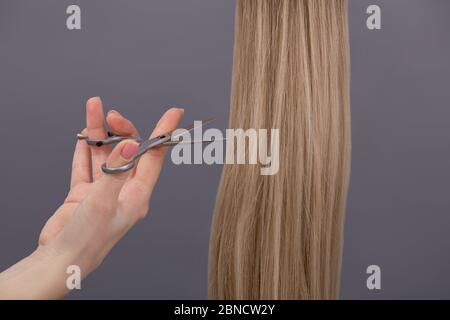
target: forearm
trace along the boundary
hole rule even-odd
[[[56,299],[61,298],[68,293],[69,290],[66,285],[66,280],[69,275],[66,272],[68,266],[72,263],[73,259],[67,255],[50,253],[49,251],[38,248],[29,256],[25,258],[1,273],[0,274],[0,299]]]

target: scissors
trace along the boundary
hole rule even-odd
[[[131,139],[139,143],[139,147],[136,153],[130,161],[123,165],[118,167],[107,167],[106,163],[103,164],[101,168],[104,173],[111,174],[126,172],[134,167],[138,158],[144,154],[149,150],[156,147],[165,146],[173,146],[182,143],[188,144],[199,143],[207,143],[225,139],[203,140],[180,140],[178,139],[197,128],[214,121],[214,118],[199,121],[199,124],[191,124],[183,127],[184,131],[178,134],[173,134],[176,130],[163,134],[151,139],[146,140],[129,136],[117,135],[110,131],[107,132],[108,136],[106,139],[98,140],[91,140],[89,137],[82,134],[77,134],[77,140],[85,140],[88,145],[100,147],[104,145],[108,145],[118,143],[126,139]]]

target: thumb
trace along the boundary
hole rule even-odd
[[[95,192],[97,197],[106,200],[116,200],[119,195],[121,189],[132,170],[120,173],[104,174],[97,184]],[[139,145],[135,140],[125,140],[118,144],[112,151],[107,159],[106,164],[107,167],[119,167],[129,162],[137,152]]]

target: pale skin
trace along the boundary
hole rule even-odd
[[[0,274],[0,299],[56,299],[64,297],[69,291],[66,285],[67,275],[67,266],[74,265],[80,266],[82,279],[97,268],[111,249],[133,225],[146,216],[152,191],[160,173],[167,148],[163,147],[152,149],[141,157],[134,169],[125,173],[110,175],[104,174],[101,170],[101,165],[106,162],[108,166],[119,166],[127,162],[136,152],[138,144],[131,140],[124,140],[116,146],[89,147],[86,142],[79,140],[76,145],[73,160],[70,190],[63,203],[48,220],[41,232],[36,250],[28,256]],[[86,106],[86,128],[82,131],[92,139],[102,139],[106,137],[106,123],[115,134],[123,135],[140,136],[132,123],[116,111],[109,112],[105,119],[101,99],[96,97],[88,100]],[[183,109],[171,108],[162,116],[151,135],[152,138],[176,129],[184,113]]]

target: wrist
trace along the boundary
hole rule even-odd
[[[49,247],[38,247],[33,253],[0,274],[0,299],[57,299],[61,298],[69,292],[66,283],[68,275],[66,272],[68,266],[72,264],[72,258],[65,254],[58,253]]]

